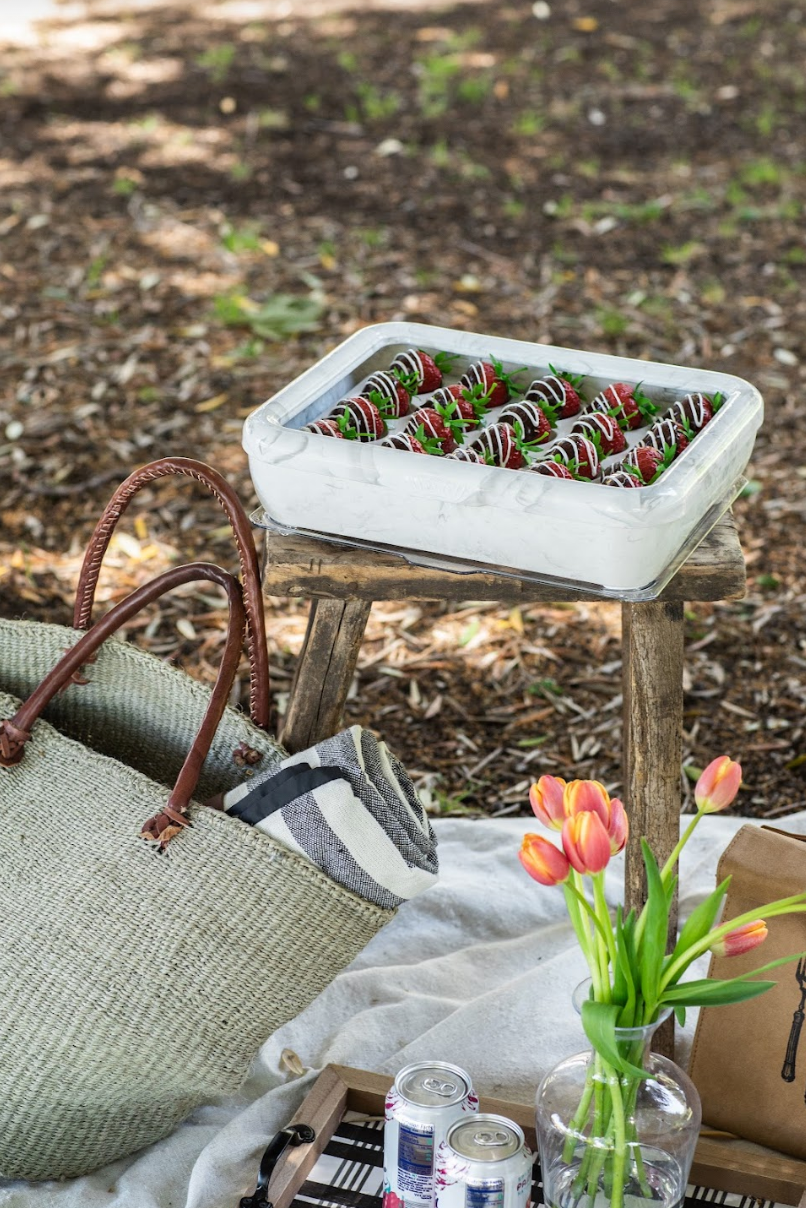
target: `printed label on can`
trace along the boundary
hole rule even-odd
[[[465,1208],[504,1208],[504,1180],[488,1180],[483,1182],[471,1183],[466,1183]]]
[[[398,1191],[429,1203],[433,1199],[434,1128],[422,1127],[401,1123],[399,1127],[398,1150]]]

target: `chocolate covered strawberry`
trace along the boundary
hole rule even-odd
[[[399,380],[393,374],[380,370],[369,377],[361,392],[362,396],[375,403],[382,415],[392,418],[399,418],[408,414],[410,409],[410,394]]]
[[[551,424],[555,425],[558,419],[569,418],[578,414],[584,399],[579,390],[582,380],[581,375],[560,374],[551,367],[552,371],[550,375],[532,381],[525,394],[525,399],[537,402],[547,415]]]
[[[626,470],[621,470],[617,469],[605,476],[602,480],[602,485],[619,488],[641,488],[644,484],[637,475]]]
[[[447,455],[446,460],[453,460],[473,463],[476,464],[486,464],[483,453],[469,445],[458,448],[451,453]]]
[[[527,463],[521,448],[522,444],[513,428],[507,424],[495,424],[488,427],[474,441],[472,446],[473,450],[481,453],[486,464],[505,468],[518,469]]]
[[[683,425],[669,418],[657,419],[639,444],[657,449],[663,456],[664,460],[667,464],[676,458],[689,444],[689,440]]]
[[[456,357],[444,352],[438,352],[433,356],[421,350],[410,349],[397,355],[389,365],[389,372],[395,375],[410,394],[430,393],[441,386],[444,372],[449,372]]]
[[[355,429],[357,439],[364,442],[374,440],[385,435],[387,430],[386,424],[376,405],[369,400],[359,396],[354,396],[340,401],[333,409],[329,417],[339,422],[342,417],[346,417],[346,422]]]
[[[622,429],[634,429],[649,423],[658,412],[658,407],[640,390],[640,384],[635,386],[620,381],[610,385],[593,399],[586,409],[590,412],[599,412],[613,416]]]
[[[594,442],[583,435],[577,434],[562,438],[552,445],[549,452],[549,456],[569,468],[575,477],[589,479],[598,477],[600,469],[600,460],[598,451]]]
[[[457,441],[454,434],[454,427],[455,421],[446,420],[436,409],[429,407],[423,407],[416,411],[405,431],[413,434],[422,443],[423,437],[436,439],[443,453],[451,453],[457,446]]]
[[[323,418],[305,425],[305,430],[330,437],[345,439],[346,433],[335,419]]]
[[[487,409],[471,397],[470,392],[457,385],[452,386],[444,386],[432,394],[428,405],[439,412],[450,426],[455,425],[453,429],[455,438],[459,441],[463,440],[465,431],[480,428],[481,420]]]
[[[645,445],[637,445],[623,458],[621,464],[614,468],[630,472],[635,471],[643,485],[648,485],[657,479],[665,467],[664,457],[658,450]]]
[[[380,441],[378,447],[387,447],[419,454],[441,454],[442,450],[439,442],[432,438],[426,438],[423,432],[423,441],[418,440],[416,436],[407,431],[392,434]]]
[[[552,460],[547,460],[534,463],[528,467],[528,471],[545,476],[556,478],[574,480],[574,476],[570,469],[565,465],[559,462]]]
[[[572,429],[572,434],[581,434],[593,441],[603,458],[625,451],[627,445],[627,441],[615,418],[604,413],[594,412],[581,417],[574,425]]]
[[[495,408],[506,404],[513,393],[520,393],[520,387],[514,380],[516,375],[524,371],[525,367],[510,373],[504,371],[502,363],[493,358],[489,360],[476,362],[469,367],[460,379],[460,384],[471,390],[475,387],[481,387],[488,399],[488,407]]]
[[[682,400],[676,401],[668,411],[668,417],[684,425],[688,424],[695,434],[702,430],[725,401],[725,396],[718,392],[712,398],[700,392],[687,394]]]
[[[548,419],[537,403],[524,400],[518,402],[510,403],[505,406],[498,416],[498,423],[507,423],[513,426],[523,441],[535,445],[543,443],[551,439],[552,429]]]

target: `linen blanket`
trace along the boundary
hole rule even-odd
[[[239,1097],[201,1108],[167,1140],[92,1175],[66,1183],[0,1183],[0,1208],[237,1208],[240,1197],[254,1189],[258,1160],[270,1137],[291,1118],[318,1071],[330,1061],[390,1073],[415,1060],[436,1059],[456,1062],[468,1069],[479,1092],[530,1103],[541,1074],[563,1056],[588,1047],[569,995],[587,971],[565,916],[562,892],[537,886],[515,858],[522,833],[535,828],[527,818],[494,820],[437,820],[441,879],[435,886],[401,908],[398,915],[308,1009],[267,1040]],[[718,856],[745,820],[713,816],[703,819],[682,860],[681,913],[685,916],[713,886]],[[607,870],[607,894],[612,905],[621,898],[623,868],[620,857]],[[292,1049],[309,1072],[293,1075],[281,1054]],[[806,812],[783,820],[786,829],[806,834]],[[682,1038],[682,1054],[693,1036],[693,1011]]]

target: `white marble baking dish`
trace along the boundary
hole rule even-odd
[[[626,598],[650,598],[659,591],[684,552],[733,500],[734,485],[746,467],[763,414],[762,395],[744,379],[718,372],[601,354],[405,322],[392,322],[362,328],[257,409],[245,421],[243,439],[256,492],[269,517],[280,525],[410,551],[422,551],[570,582]],[[371,443],[334,439],[303,430],[304,425],[327,414],[339,400],[357,390],[370,373],[387,367],[395,355],[406,347],[449,352],[460,356],[448,380],[455,381],[472,361],[494,357],[510,372],[527,365],[524,382],[549,372],[549,366],[585,376],[587,397],[614,381],[641,382],[643,391],[664,408],[693,390],[728,397],[722,408],[653,485],[632,490],[420,455]],[[627,434],[631,446],[643,437],[645,428]],[[559,436],[570,430],[573,420],[560,421]]]

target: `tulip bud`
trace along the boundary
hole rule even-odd
[[[530,833],[525,835],[518,856],[523,866],[532,878],[544,885],[553,886],[563,883],[571,873],[570,865],[564,853],[548,840],[538,835]]]
[[[563,849],[570,863],[577,872],[591,875],[601,872],[608,865],[611,855],[611,842],[606,829],[597,812],[585,811],[567,819],[563,827],[562,836]]]
[[[729,932],[711,946],[711,951],[720,956],[734,956],[741,955],[760,945],[767,938],[768,932],[767,926],[763,920],[757,920],[740,926]]]
[[[543,775],[530,789],[530,804],[535,815],[546,827],[561,831],[565,816],[563,804],[563,796],[566,785],[565,780],[547,775]]]
[[[610,841],[611,854],[616,855],[625,847],[629,834],[629,823],[625,808],[622,802],[618,798],[610,800],[610,819],[607,827],[607,831]]]
[[[742,771],[739,763],[731,760],[728,756],[722,756],[713,760],[700,775],[695,787],[695,799],[699,812],[707,814],[723,810],[734,800],[741,784]]]

